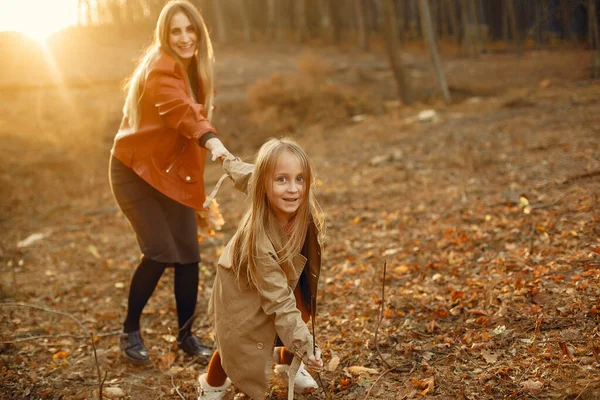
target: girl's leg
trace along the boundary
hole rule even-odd
[[[209,363],[206,378],[208,384],[213,387],[219,387],[224,385],[227,379],[227,376],[223,368],[222,368],[220,356],[218,350],[215,351]]]
[[[199,378],[200,388],[200,395],[197,400],[214,400],[218,399],[227,400],[233,399],[234,393],[234,389],[231,381],[227,376],[221,365],[221,360],[218,351],[215,351],[209,363],[208,369],[207,373],[203,373]]]
[[[297,308],[301,311],[303,322],[308,323],[310,319],[310,314],[308,306],[305,303],[301,294],[300,289],[300,285],[297,285],[294,291],[295,296],[296,300],[296,304]],[[285,364],[289,365],[293,362],[294,354],[288,351],[284,346],[279,349],[278,361],[277,358],[275,361],[280,364]]]
[[[129,333],[140,330],[140,318],[143,310],[156,287],[156,286],[166,267],[165,264],[143,257],[135,271],[131,282],[128,300],[128,308],[126,318],[124,322],[123,332]]]
[[[190,335],[197,301],[199,277],[199,271],[198,262],[189,264],[175,264],[175,270],[174,289],[176,301],[179,329],[177,339],[181,341]]]

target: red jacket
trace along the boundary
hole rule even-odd
[[[190,94],[187,75],[182,65],[166,53],[161,52],[160,56],[151,66],[140,101],[141,116],[138,130],[131,129],[125,117],[113,143],[112,155],[131,168],[143,179],[165,195],[183,204],[196,209],[202,209],[205,198],[205,191],[203,178],[206,150],[198,144],[201,137],[210,132],[216,135],[216,130],[207,118],[204,106],[193,101]]]

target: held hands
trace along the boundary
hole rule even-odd
[[[214,161],[218,159],[222,162],[226,159],[231,158],[235,158],[225,147],[221,141],[217,138],[212,138],[205,142],[205,147],[210,151],[212,156],[210,160]]]

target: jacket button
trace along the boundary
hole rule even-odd
[[[256,345],[259,350],[262,350],[264,347],[263,343],[259,342],[260,343],[256,343],[258,344]]]
[[[191,179],[191,177],[190,176],[186,176],[185,179],[186,181],[190,181]]]

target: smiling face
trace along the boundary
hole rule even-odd
[[[171,19],[169,27],[168,36],[169,46],[173,52],[177,54],[181,58],[184,63],[189,64],[197,48],[197,34],[189,18],[182,12],[177,12]]]
[[[298,157],[289,151],[284,151],[279,157],[272,172],[271,179],[267,179],[266,184],[266,190],[267,198],[273,209],[277,220],[282,225],[287,224],[293,217],[305,198],[306,185],[305,178],[305,171]]]

